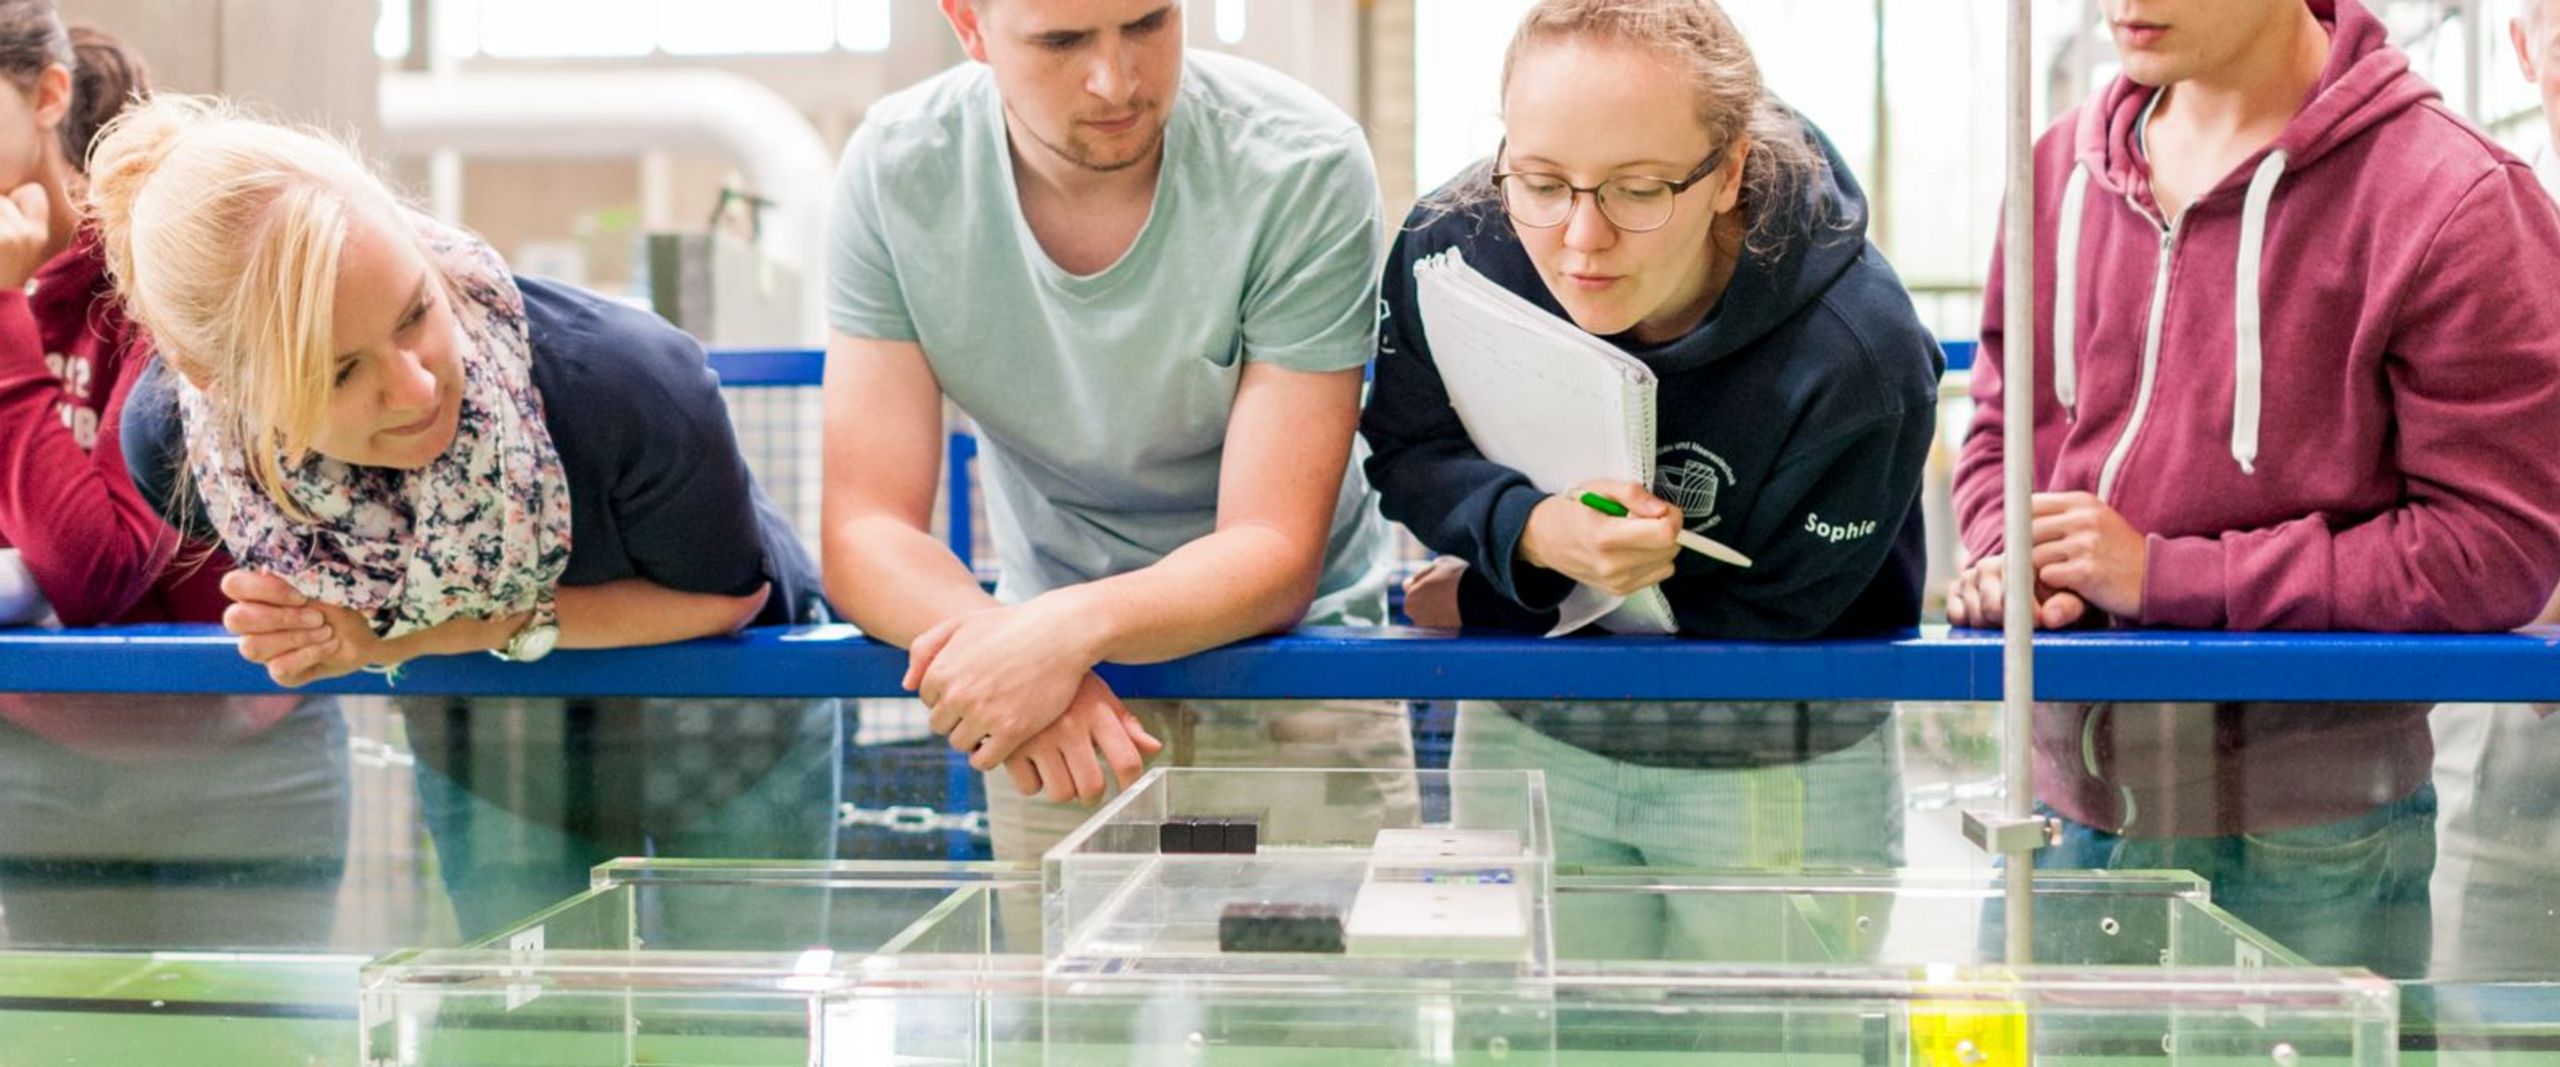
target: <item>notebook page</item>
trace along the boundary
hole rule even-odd
[[[1541,491],[1558,492],[1594,479],[1652,482],[1651,395],[1656,383],[1649,369],[1628,355],[1490,282],[1453,251],[1416,265],[1417,295],[1436,362],[1452,404],[1478,450],[1489,459],[1524,473]],[[1626,602],[1583,586],[1567,600],[1555,632],[1566,632],[1607,616],[1603,626],[1617,632],[1671,632],[1676,626],[1659,589],[1648,589]]]

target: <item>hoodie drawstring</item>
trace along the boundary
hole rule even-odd
[[[2064,408],[2067,418],[2076,419],[2076,338],[2077,264],[2089,174],[2085,167],[2074,164],[2068,178],[2061,207],[2060,228],[2057,246],[2056,305],[2054,348],[2054,387],[2057,398]]]
[[[2245,199],[2235,280],[2235,384],[2231,452],[2245,473],[2254,474],[2254,462],[2258,453],[2263,387],[2261,264],[2267,217],[2275,188],[2289,159],[2283,149],[2270,152],[2253,174]]]
[[[2244,472],[2255,475],[2263,404],[2262,265],[2264,239],[2272,197],[2289,159],[2283,150],[2274,150],[2255,169],[2245,197],[2235,279],[2235,377],[2231,454]],[[2075,163],[2065,186],[2057,244],[2054,335],[2054,390],[2068,417],[2076,418],[2077,386],[2076,350],[2077,272],[2089,171]]]

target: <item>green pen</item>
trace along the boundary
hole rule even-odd
[[[1677,535],[1678,543],[1684,548],[1698,552],[1710,558],[1741,568],[1749,568],[1754,565],[1750,559],[1730,547],[1684,528]],[[1630,513],[1624,504],[1604,495],[1584,490],[1577,497],[1582,504],[1611,517],[1627,517]]]

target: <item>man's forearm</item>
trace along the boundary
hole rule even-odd
[[[982,588],[975,576],[944,544],[925,531],[891,517],[857,518],[830,532],[825,545],[828,596],[865,634],[903,648],[936,625],[958,616],[999,606],[997,601]]]
[[[1285,630],[1302,619],[1316,591],[1322,550],[1296,544],[1275,528],[1240,523],[1194,541],[1146,568],[1045,594],[1068,617],[1089,622],[1077,634],[1094,662],[1149,663],[1174,659],[1250,637]]]

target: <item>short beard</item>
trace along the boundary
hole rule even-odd
[[[1014,125],[1027,137],[1054,155],[1081,169],[1097,173],[1114,173],[1132,168],[1154,156],[1162,145],[1165,134],[1164,126],[1158,125],[1153,138],[1127,159],[1115,162],[1096,163],[1090,156],[1044,138],[1006,104],[1006,112],[1015,119]]]

